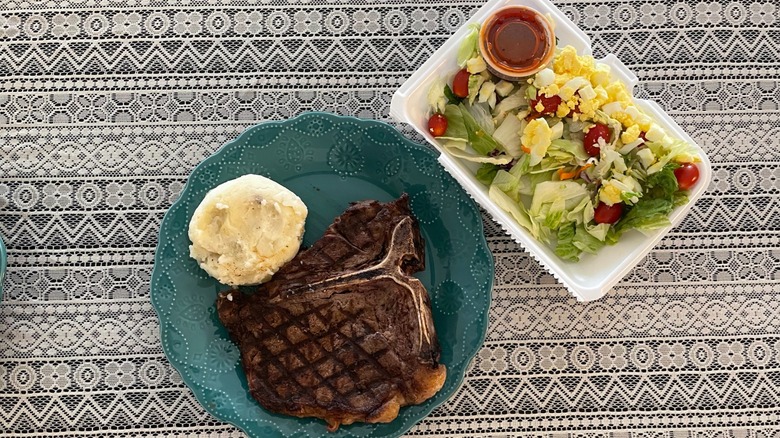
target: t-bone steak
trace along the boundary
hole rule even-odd
[[[251,295],[234,290],[220,293],[217,300],[218,316],[239,348],[251,395],[268,410],[300,417],[317,417],[326,420],[329,431],[354,422],[389,422],[398,416],[400,406],[422,403],[442,388],[446,375],[446,367],[439,363],[440,349],[432,318],[428,293],[422,283],[410,275],[424,269],[424,245],[416,219],[411,214],[406,193],[393,202],[362,201],[351,205],[310,248],[302,251]]]

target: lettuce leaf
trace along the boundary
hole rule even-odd
[[[651,231],[671,225],[669,215],[682,199],[678,194],[678,184],[673,170],[679,166],[674,163],[669,163],[660,171],[648,176],[646,183],[647,190],[643,197],[614,225],[615,235],[607,237],[617,239],[626,231],[634,229],[644,232]]]
[[[436,79],[433,84],[429,90],[427,97],[428,103],[435,113],[443,113],[448,102],[448,100],[445,94],[445,85],[441,79]]]
[[[517,189],[517,194],[509,194],[513,197],[523,195],[532,196],[537,185],[546,181],[551,181],[555,169],[548,170],[539,168],[539,166],[530,166],[531,157],[527,154],[523,154],[515,163],[509,172],[520,180]]]
[[[464,110],[470,114],[481,129],[488,134],[493,135],[496,129],[489,107],[486,103],[478,103],[474,104],[465,104],[461,105],[461,109]]]
[[[689,202],[689,197],[685,191],[679,191],[675,193],[673,201],[673,205],[675,208],[679,206],[681,206]]]
[[[549,208],[545,209],[543,207],[544,216],[539,218],[543,220],[543,225],[551,229],[557,229],[563,221],[564,217],[564,213],[566,213],[566,201],[562,198],[558,198],[549,204]]]
[[[595,254],[607,244],[603,241],[599,240],[588,232],[583,224],[577,224],[573,222],[569,222],[560,226],[557,231],[557,244],[554,251],[558,256],[565,260],[574,261],[579,261],[580,257],[583,252]]]
[[[669,163],[660,171],[652,174],[647,177],[645,184],[647,188],[646,198],[655,199],[663,198],[673,202],[675,194],[678,190],[678,185],[677,180],[674,174],[674,170],[680,166],[675,163]]]
[[[530,156],[526,154],[521,156],[513,166],[510,171],[513,175],[522,176],[528,173],[531,169],[530,162]]]
[[[601,248],[605,246],[605,241],[600,240],[587,230],[583,224],[577,225],[575,235],[573,241],[573,245],[582,251],[593,254],[597,253]]]
[[[493,164],[485,163],[477,170],[476,175],[477,180],[484,184],[488,186],[492,183],[495,177],[499,170],[499,166]]]
[[[444,86],[444,88],[443,93],[447,99],[447,103],[457,105],[463,100],[454,94],[454,93],[448,84]]]
[[[667,163],[674,163],[695,162],[700,161],[697,150],[690,144],[677,138],[670,143],[662,142],[646,142],[647,147],[652,151],[658,161],[647,169],[648,174],[653,174],[666,167]]]
[[[508,154],[514,157],[520,157],[523,153],[521,147],[521,132],[523,128],[523,122],[515,117],[509,116],[506,117],[493,134],[493,138],[499,143]]]
[[[468,140],[468,133],[460,106],[450,104],[446,105],[444,114],[448,122],[446,131],[443,136],[437,138],[444,140],[453,140],[467,142]]]
[[[576,228],[574,223],[569,223],[560,227],[557,232],[557,243],[554,251],[556,255],[565,260],[577,262],[582,251],[582,250],[574,245],[575,233]]]
[[[473,74],[469,76],[468,85],[468,103],[472,105],[479,95],[479,91],[486,80],[485,77],[479,74]]]
[[[568,213],[573,209],[579,206],[583,198],[588,198],[588,193],[585,186],[571,180],[563,181],[548,181],[537,184],[534,190],[531,202],[531,206],[528,211],[532,221],[538,224],[549,233],[558,230],[564,223],[568,223]]]
[[[520,202],[515,201],[495,185],[491,185],[488,193],[491,200],[500,208],[507,212],[522,226],[528,230],[538,240],[545,242],[549,241],[547,235],[542,233],[540,227],[533,222],[525,206]]]
[[[497,104],[492,113],[498,118],[501,118],[511,111],[518,109],[523,106],[527,106],[529,102],[527,98],[525,88],[521,86],[521,88],[503,99]]]
[[[665,227],[671,224],[668,217],[673,208],[673,204],[669,201],[665,199],[644,199],[644,198],[623,216],[624,217],[614,226],[618,238],[622,233],[631,229],[636,229],[642,231],[650,231]]]
[[[464,123],[468,135],[468,139],[473,149],[480,155],[487,155],[499,148],[498,143],[492,138],[491,134],[492,130],[487,133],[467,109],[465,105],[462,104],[458,107],[460,108]],[[472,108],[477,106],[475,104]]]
[[[502,170],[498,170],[496,176],[491,184],[505,193],[516,202],[521,202],[520,197],[521,193],[520,189],[522,178],[515,172]]]
[[[526,175],[529,168],[527,154],[517,162],[509,171],[503,170],[498,170],[492,182],[492,184],[505,193],[516,202],[521,202],[519,197],[523,194],[532,194],[532,191],[524,192],[524,189],[530,175]]]
[[[538,170],[530,171],[522,176],[519,190],[521,194],[531,196],[533,195],[537,185],[551,180],[556,169],[551,169],[542,171]],[[525,155],[525,157],[530,157],[529,155]]]
[[[583,165],[590,157],[585,151],[582,142],[565,139],[557,139],[552,141],[547,151],[547,155],[555,162],[559,163]]]
[[[505,165],[511,163],[513,159],[511,156],[503,154],[497,155],[475,155],[468,152],[457,147],[450,147],[448,143],[445,147],[448,153],[454,157],[477,163],[485,163],[497,165]]]
[[[568,180],[564,181],[547,181],[537,184],[534,192],[530,210],[531,214],[535,216],[544,216],[544,206],[554,206],[561,209],[570,210],[576,207],[584,197],[588,197],[588,192],[585,186],[574,181]]]
[[[463,68],[468,60],[474,57],[478,54],[478,45],[480,28],[480,24],[474,23],[468,26],[468,32],[462,41],[457,54],[457,61],[459,66]]]

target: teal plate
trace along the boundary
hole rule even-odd
[[[264,123],[249,129],[196,167],[182,193],[162,221],[151,284],[151,300],[159,317],[163,351],[205,409],[215,417],[238,427],[251,437],[395,437],[403,434],[451,396],[461,384],[467,367],[484,340],[493,278],[493,259],[485,242],[479,210],[458,184],[438,163],[436,153],[407,139],[387,124],[320,113],[308,113],[287,121]],[[336,433],[327,433],[325,423],[317,419],[302,419],[268,412],[249,396],[246,379],[239,360],[239,352],[217,317],[215,302],[217,293],[227,288],[207,275],[189,255],[188,223],[194,210],[209,190],[224,182],[249,173],[264,175],[294,191],[305,203],[309,209],[303,245],[311,245],[351,202],[368,199],[389,201],[407,192],[426,243],[426,270],[417,275],[431,295],[434,320],[442,350],[441,362],[447,366],[447,378],[443,387],[435,396],[420,405],[405,407],[393,422],[385,424],[355,424],[341,427]]]

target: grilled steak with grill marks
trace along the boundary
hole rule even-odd
[[[327,422],[329,430],[334,431],[341,425],[356,422],[390,422],[397,416],[401,406],[421,403],[435,394],[443,385],[446,375],[445,366],[439,363],[440,350],[431,314],[430,299],[422,283],[410,275],[424,269],[424,247],[417,223],[409,208],[406,194],[392,202],[363,201],[350,206],[312,247],[301,252],[253,294],[244,294],[236,290],[219,293],[217,304],[219,317],[240,349],[251,395],[270,411],[302,417],[319,417]]]

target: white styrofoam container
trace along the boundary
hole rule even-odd
[[[535,239],[508,214],[489,199],[487,188],[474,177],[477,165],[450,156],[427,130],[427,120],[430,114],[427,95],[432,82],[438,78],[450,79],[459,68],[456,62],[458,46],[467,32],[466,25],[476,22],[481,23],[496,9],[509,5],[525,5],[552,16],[560,46],[571,45],[581,54],[592,54],[589,37],[562,14],[549,0],[491,0],[476,12],[473,17],[443,44],[394,94],[389,114],[397,120],[411,125],[441,152],[439,162],[493,218],[507,232],[547,269],[581,301],[595,300],[603,296],[637,264],[642,260],[671,228],[678,224],[704,192],[710,181],[712,172],[710,161],[704,152],[676,122],[654,101],[635,99],[635,103],[671,135],[689,142],[698,149],[702,162],[698,163],[700,179],[690,193],[690,202],[674,210],[670,216],[672,226],[647,235],[634,231],[624,234],[616,245],[604,247],[597,255],[584,255],[579,262],[567,262],[556,256],[551,248]],[[620,62],[618,58],[611,54],[598,61],[610,66],[614,80],[623,81],[632,93],[638,78]]]

